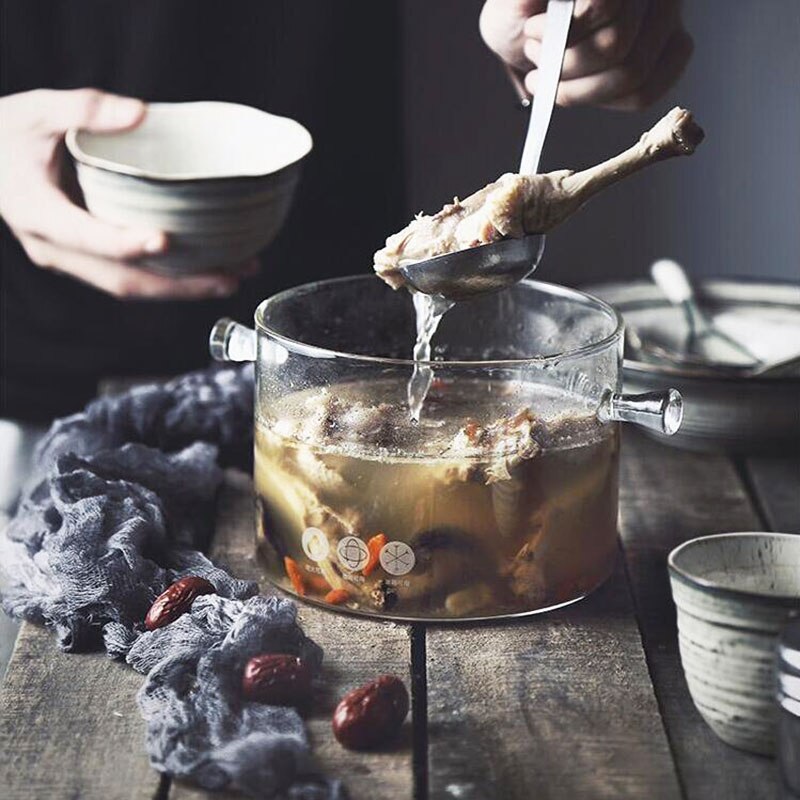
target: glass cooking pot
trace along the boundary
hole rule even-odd
[[[618,421],[629,421],[671,435],[680,427],[683,402],[675,390],[632,396],[620,395],[623,322],[607,304],[578,291],[527,280],[505,291],[458,304],[445,315],[434,338],[432,360],[417,366],[414,386],[430,386],[419,421],[410,417],[406,391],[416,368],[410,357],[416,330],[411,294],[393,291],[370,275],[318,282],[288,290],[261,302],[255,313],[256,332],[230,320],[219,320],[210,337],[211,354],[220,361],[256,361],[254,480],[256,493],[257,547],[272,581],[285,591],[336,609],[393,619],[463,620],[536,613],[577,601],[609,577],[616,558],[619,449]]]

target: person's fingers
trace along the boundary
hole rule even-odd
[[[608,69],[588,76],[562,81],[559,86],[556,101],[561,106],[584,104],[607,105],[622,97],[632,94],[647,82],[675,29],[679,18],[676,4],[664,1],[650,3],[640,34],[632,50],[623,62]],[[534,94],[539,71],[533,70],[526,75],[525,82],[527,90]]]
[[[153,230],[143,230],[127,228],[100,221],[85,210],[73,204],[59,188],[53,185],[46,184],[26,196],[19,197],[9,223],[19,232],[31,234],[64,248],[117,260],[131,259],[164,251],[168,244],[166,234]]]
[[[617,20],[629,5],[641,2],[641,0],[577,0],[573,14],[568,39],[568,46],[571,46],[591,35],[591,34]],[[546,20],[546,12],[530,16],[524,24],[523,31],[525,37],[539,41],[543,39]],[[659,3],[665,0],[654,0]]]
[[[681,29],[675,33],[668,43],[659,62],[654,69],[646,83],[631,93],[605,105],[604,107],[617,110],[641,110],[650,106],[662,97],[674,84],[683,72],[691,58],[694,48],[693,39],[685,30]]]
[[[629,7],[612,23],[596,30],[586,37],[566,49],[562,66],[561,77],[563,81],[593,74],[623,61],[632,49],[641,26],[644,15],[644,4],[636,0],[632,2],[628,1]],[[542,44],[540,39],[530,38],[525,40],[524,51],[527,58],[534,64],[539,64]]]
[[[481,35],[486,45],[507,64],[516,69],[524,70],[529,67],[522,52],[523,40],[523,26],[526,19],[531,16],[542,12],[546,7],[547,0],[485,0],[479,16],[478,26]]]
[[[41,89],[29,93],[28,101],[31,105],[31,110],[39,120],[38,126],[50,133],[61,134],[71,128],[81,128],[98,132],[106,132],[124,130],[134,127],[142,121],[146,113],[146,104],[140,100],[106,93],[95,89],[55,90]]]
[[[235,293],[241,277],[232,273],[216,273],[174,278],[149,272],[143,268],[68,250],[33,236],[21,236],[20,240],[31,261],[42,267],[66,273],[105,292],[121,299],[169,299],[192,300],[214,297],[223,297]]]

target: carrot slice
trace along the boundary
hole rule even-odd
[[[330,604],[337,605],[345,603],[349,599],[350,595],[348,591],[344,589],[333,589],[324,596],[324,601]]]
[[[367,543],[367,547],[369,552],[369,557],[367,562],[362,571],[364,576],[369,576],[379,564],[379,558],[381,549],[385,546],[388,540],[384,533],[378,533],[370,538]]]
[[[306,596],[306,588],[302,573],[296,561],[287,555],[284,559],[285,571],[296,593],[301,596]]]

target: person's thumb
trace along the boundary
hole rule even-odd
[[[529,63],[523,52],[524,28],[526,22],[529,18],[539,14],[546,9],[546,0],[486,0],[479,18],[479,31],[489,48],[508,64],[520,69],[529,68]]]
[[[57,132],[63,132],[71,128],[79,128],[99,132],[107,132],[124,130],[134,127],[140,123],[146,114],[146,104],[140,100],[111,94],[94,89],[77,89],[75,90],[47,90],[41,93],[46,97],[40,97],[47,118],[53,125]]]

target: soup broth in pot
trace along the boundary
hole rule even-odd
[[[343,383],[289,393],[268,408],[256,409],[255,476],[259,549],[273,581],[289,592],[356,612],[407,619],[465,619],[543,611],[579,599],[602,583],[612,571],[616,556],[618,425],[599,423],[593,410],[562,412],[580,401],[551,386],[466,378],[448,383],[434,378],[419,422],[409,418],[405,381],[389,379]]]

